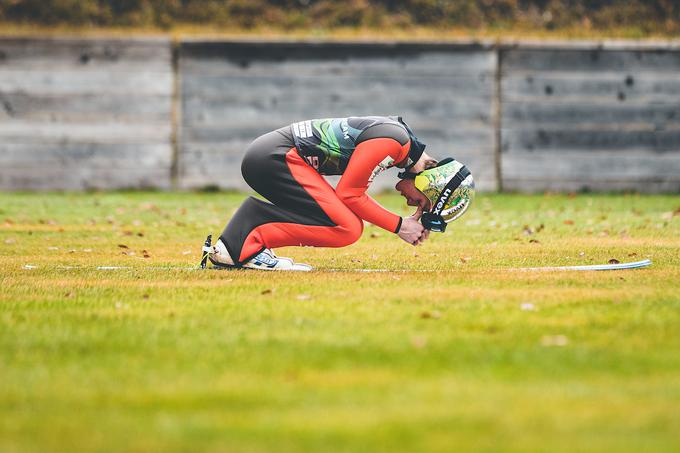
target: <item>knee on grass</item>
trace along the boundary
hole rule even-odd
[[[355,216],[347,216],[343,221],[333,228],[335,246],[338,247],[348,246],[358,241],[363,232],[363,221]]]

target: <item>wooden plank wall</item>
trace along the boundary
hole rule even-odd
[[[246,188],[239,173],[244,148],[258,135],[298,120],[333,116],[402,114],[436,157],[453,155],[470,166],[481,190],[503,189],[529,191],[558,190],[632,190],[646,192],[680,192],[680,46],[671,44],[593,43],[494,45],[478,44],[231,42],[180,42],[173,62],[173,44],[165,39],[29,39],[0,38],[0,190],[40,189],[198,188],[214,184],[226,188]],[[395,170],[377,177],[374,189],[393,186]]]
[[[631,190],[643,192],[680,192],[680,51],[676,48],[646,48],[642,46],[571,46],[549,48],[525,46],[501,49],[501,169],[503,189],[529,191],[556,190]]]
[[[172,49],[169,40],[51,39],[1,39],[0,44],[0,189],[20,190],[64,189],[68,190],[152,187],[170,188],[173,151],[171,140],[172,123],[171,119],[173,90]]]
[[[179,62],[182,96],[178,186],[185,188],[195,188],[212,184],[230,188],[246,188],[240,173],[240,162],[245,148],[258,135],[302,119],[369,115],[402,115],[428,147],[428,151],[437,157],[454,156],[469,165],[481,190],[496,190],[497,184],[494,155],[494,105],[496,54],[493,49],[477,45],[395,44],[185,42],[180,45]],[[394,186],[396,180],[396,169],[377,177],[372,189]]]

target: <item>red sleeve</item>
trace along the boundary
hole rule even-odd
[[[348,165],[336,188],[336,192],[340,199],[360,218],[382,228],[392,232],[397,232],[401,224],[401,217],[387,210],[366,194],[370,178],[374,170],[388,157],[394,158],[394,163],[400,162],[407,156],[410,142],[402,146],[397,140],[390,138],[375,138],[364,141],[357,146],[349,161]]]

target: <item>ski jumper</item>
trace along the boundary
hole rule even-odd
[[[398,233],[402,219],[384,208],[365,193],[376,174],[397,164],[412,163],[409,154],[414,143],[424,148],[406,125],[391,117],[350,117],[302,121],[265,134],[253,141],[246,150],[241,169],[245,181],[268,202],[250,196],[236,212],[220,236],[234,262],[238,265],[246,262],[266,248],[294,246],[341,247],[357,242],[362,233],[364,220],[391,232]],[[343,175],[335,189],[321,175]]]

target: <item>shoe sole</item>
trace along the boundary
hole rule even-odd
[[[231,265],[217,262],[210,258],[209,259],[210,263],[212,264],[214,268],[222,270],[233,270],[242,269],[258,271],[276,271],[283,272],[287,271],[294,272],[305,272],[312,271],[313,267],[306,265],[297,264],[293,264],[293,266],[304,266],[304,268],[281,269],[260,267],[250,267],[246,264],[242,266]]]

